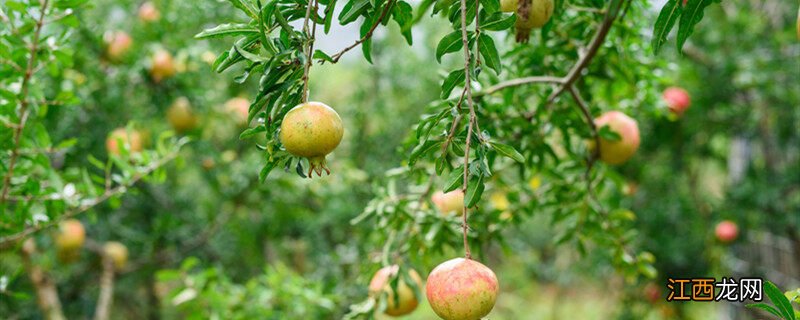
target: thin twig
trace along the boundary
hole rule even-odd
[[[361,44],[371,38],[374,32],[377,28],[377,26],[381,24],[388,14],[395,0],[388,0],[380,16],[373,24],[365,35],[361,38],[349,46],[343,49],[331,57],[331,63],[337,63],[344,54],[349,51],[353,49]],[[320,60],[320,63],[324,63],[324,60]]]
[[[591,41],[586,52],[575,64],[564,78],[564,80],[560,87],[549,96],[547,101],[549,105],[561,94],[576,81],[581,77],[581,73],[584,68],[589,65],[603,43],[622,6],[621,4],[615,8],[609,8],[600,27]],[[613,5],[613,1],[610,3]]]
[[[124,193],[130,187],[143,178],[178,156],[177,150],[158,161],[152,163],[142,171],[134,175],[131,180],[126,183],[107,190],[97,198],[92,199],[73,209],[64,213],[56,219],[49,222],[29,227],[22,231],[11,235],[0,238],[0,250],[8,248],[30,235],[41,230],[57,225],[62,221],[78,215],[107,200],[112,197]]]
[[[462,192],[467,195],[467,188],[469,177],[469,166],[470,148],[474,125],[477,121],[477,116],[474,109],[474,103],[471,91],[470,47],[468,41],[466,15],[466,0],[461,0],[461,24],[462,42],[464,50],[465,69],[465,89],[466,99],[469,110],[469,117],[467,138],[465,144],[464,167]],[[465,202],[463,209],[462,231],[465,253],[465,257],[471,260],[471,254],[468,242],[467,232],[469,227],[468,224],[468,208]]]
[[[314,35],[310,32],[308,24],[312,9],[312,6],[317,6],[316,5],[316,0],[315,0],[313,5],[310,0],[307,5],[307,9],[304,21],[303,27],[303,31],[309,39],[308,40],[308,44],[306,50],[306,62],[304,70],[303,81],[304,84],[303,89],[302,98],[302,102],[307,102],[308,96],[308,91],[309,75],[310,69],[312,65],[312,56],[313,52],[311,52],[313,49]],[[316,29],[316,19],[312,19],[314,22],[314,29]],[[316,15],[316,9],[315,11],[315,17]]]
[[[66,319],[63,313],[55,282],[45,270],[34,262],[34,256],[37,252],[36,246],[34,241],[30,240],[24,244],[21,251],[22,255],[23,264],[35,289],[37,297],[37,303],[44,315],[44,318],[50,320],[62,320]]]
[[[564,84],[564,78],[548,76],[533,76],[527,77],[514,79],[502,82],[487,88],[483,91],[477,92],[472,96],[475,98],[479,98],[486,95],[490,95],[507,88],[529,84],[539,83],[543,83]]]
[[[27,95],[29,91],[31,77],[34,73],[38,48],[38,44],[45,17],[47,12],[47,7],[50,0],[43,0],[41,3],[41,14],[36,24],[34,33],[30,49],[30,55],[24,76],[21,85],[21,89],[19,97],[20,101],[20,122],[14,130],[14,146],[9,162],[8,170],[4,178],[2,192],[0,195],[0,203],[5,203],[10,189],[10,182],[13,175],[17,159],[19,155],[19,146],[22,134],[28,118],[29,114],[28,106],[29,104]]]

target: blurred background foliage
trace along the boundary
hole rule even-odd
[[[43,96],[65,98],[61,104],[40,108],[31,121],[37,128],[24,134],[46,131],[52,144],[76,140],[47,154],[41,171],[25,164],[14,174],[42,178],[59,171],[69,181],[72,168],[93,167],[91,157],[107,162],[106,138],[113,129],[127,126],[143,133],[146,149],[156,149],[156,141],[181,146],[169,133],[168,109],[183,97],[200,124],[178,135],[192,140],[154,175],[78,216],[92,242],[119,241],[129,247],[130,262],[116,277],[112,319],[178,318],[201,319],[339,319],[367,297],[368,280],[385,262],[398,263],[426,274],[440,261],[461,254],[460,221],[437,214],[427,199],[427,189],[442,189],[446,175],[430,180],[435,156],[409,166],[408,155],[416,145],[415,126],[422,117],[447,110],[438,102],[442,78],[462,63],[459,54],[447,56],[440,65],[434,58],[435,45],[449,30],[444,19],[415,11],[414,46],[408,46],[394,23],[377,29],[370,65],[354,49],[337,64],[316,65],[311,72],[311,97],[336,108],[346,125],[345,139],[328,160],[334,174],[311,181],[276,169],[263,184],[257,178],[265,156],[252,142],[237,139],[244,126],[225,104],[233,97],[254,98],[257,80],[235,83],[240,67],[216,75],[210,66],[218,54],[230,48],[230,41],[193,39],[199,31],[225,21],[240,21],[243,15],[227,2],[160,0],[152,1],[161,17],[146,22],[137,15],[143,2],[97,0],[78,5],[62,23],[45,27],[45,33],[62,34],[69,61],[38,73],[34,79]],[[477,258],[496,270],[502,290],[491,319],[673,319],[703,319],[726,312],[721,304],[664,303],[666,277],[728,276],[733,267],[725,263],[752,234],[766,232],[792,240],[794,265],[800,265],[800,48],[794,29],[797,4],[790,1],[729,1],[711,6],[681,55],[670,47],[655,56],[648,43],[658,4],[635,2],[616,25],[578,86],[594,115],[609,110],[621,110],[638,120],[643,143],[635,157],[623,166],[596,165],[590,175],[595,183],[596,200],[586,194],[584,140],[591,135],[571,99],[560,98],[551,109],[543,105],[553,88],[545,85],[514,87],[480,101],[480,127],[493,139],[513,146],[526,157],[525,165],[491,157],[493,175],[471,220],[473,248]],[[484,69],[480,79],[485,87],[504,79],[536,75],[564,75],[593,33],[604,1],[559,1],[552,23],[533,33],[529,44],[516,45],[511,31],[492,33],[505,66],[502,75]],[[68,319],[93,315],[100,288],[101,257],[87,249],[71,264],[58,259],[53,243],[54,229],[44,229],[33,236],[40,250],[33,261],[52,276]],[[0,314],[9,319],[42,318],[19,245],[0,252]],[[660,94],[667,86],[681,86],[691,94],[692,107],[680,119],[668,112]],[[358,37],[352,26],[337,27],[319,43],[323,51],[334,52]],[[154,54],[162,49],[173,55],[176,75],[156,81],[150,74]],[[740,240],[723,246],[712,236],[715,225],[724,218],[738,223]],[[24,210],[26,224],[35,212],[4,203],[1,237],[19,233],[10,212]],[[107,43],[120,30],[133,40],[123,57],[109,57]],[[2,59],[16,60],[14,30],[3,21]],[[3,175],[7,175],[12,131],[7,125],[2,131]],[[39,1],[1,1],[4,16]],[[4,124],[16,122],[14,102],[3,101]],[[432,319],[434,313],[424,304],[408,319]],[[2,83],[4,94],[13,93],[16,80],[8,76]],[[59,209],[48,206],[43,219],[59,220]],[[645,287],[656,283],[656,299],[649,299]],[[13,67],[3,60],[2,75],[14,74]],[[144,164],[169,154],[165,146]],[[450,126],[443,122],[433,130],[437,134]],[[771,265],[753,271],[764,277]],[[118,162],[124,176],[125,161]]]

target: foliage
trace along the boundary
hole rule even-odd
[[[95,244],[118,240],[130,248],[131,264],[114,276],[113,310],[124,318],[370,318],[386,306],[385,296],[368,297],[367,280],[383,265],[401,265],[393,286],[413,268],[423,275],[440,262],[466,253],[492,267],[501,279],[500,307],[522,294],[539,295],[537,283],[583,287],[586,278],[611,280],[621,292],[616,318],[640,319],[657,310],[677,310],[676,317],[689,318],[681,306],[645,303],[639,284],[662,281],[667,276],[701,276],[725,272],[723,258],[727,250],[713,240],[713,225],[722,218],[737,221],[744,235],[762,229],[798,240],[800,201],[797,133],[799,92],[786,84],[798,83],[792,4],[765,5],[698,0],[668,1],[661,9],[642,1],[559,0],[551,21],[531,35],[530,44],[514,44],[513,27],[517,13],[498,13],[499,1],[295,0],[207,2],[154,0],[162,18],[148,22],[135,17],[141,1],[25,1],[4,1],[0,11],[0,166],[4,183],[0,219],[0,314],[21,318],[40,317],[35,296],[41,288],[29,277],[40,270],[54,281],[65,314],[72,318],[97,313],[103,269]],[[346,138],[329,160],[334,175],[310,181],[293,175],[309,163],[285,153],[278,138],[281,119],[288,110],[309,97],[330,104],[343,116]],[[595,128],[593,117],[617,109],[638,120],[643,144],[631,162],[614,167],[598,162],[585,141],[618,138],[608,127]],[[62,261],[53,243],[54,225],[70,216],[83,220],[89,240],[75,262]],[[107,134],[119,126],[140,132],[150,143],[144,152],[109,156],[104,147]],[[466,190],[464,217],[440,215],[429,199],[433,191]],[[166,120],[168,107],[184,96],[199,119],[196,128],[175,134]],[[660,96],[662,88],[676,84],[689,90],[693,106],[680,118],[670,114]],[[163,49],[174,56],[176,75],[158,81],[150,75],[153,54]],[[121,30],[134,39],[130,50],[118,59],[107,53],[108,36]],[[232,96],[250,100],[247,123],[242,125],[224,104]],[[39,249],[29,256],[19,249],[24,238],[33,239]],[[678,51],[660,49],[673,29]],[[505,308],[490,317],[521,317]],[[358,48],[363,58],[345,54]],[[344,40],[349,29],[357,39]]]

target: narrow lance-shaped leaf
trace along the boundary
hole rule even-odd
[[[456,86],[464,83],[465,79],[465,74],[464,69],[460,69],[450,73],[445,79],[442,85],[442,89],[441,96],[442,99],[446,99],[450,95],[452,91]]]
[[[702,20],[705,8],[711,4],[713,0],[688,0],[688,1],[682,13],[680,18],[677,36],[677,48],[680,53],[685,42],[692,33],[696,24]]]
[[[482,175],[478,175],[478,178],[470,179],[467,186],[467,191],[465,195],[464,201],[464,205],[468,208],[475,206],[480,199],[485,187]]]
[[[682,8],[679,2],[680,0],[668,0],[660,12],[655,24],[653,33],[652,46],[654,53],[658,53],[661,47],[666,41],[667,37],[681,13]]]
[[[259,32],[257,28],[253,26],[246,24],[223,24],[203,31],[195,35],[195,38],[200,39],[219,37],[234,36],[257,34]]]
[[[461,35],[461,31],[454,31],[441,39],[437,46],[436,51],[436,58],[439,63],[443,55],[454,52],[460,50],[463,46]]]
[[[487,66],[495,71],[499,75],[502,69],[502,65],[500,60],[499,53],[494,43],[493,39],[489,36],[484,34],[480,34],[479,39],[479,51],[480,55],[484,58],[484,62]]]
[[[491,146],[500,154],[516,161],[520,163],[525,163],[525,157],[515,149],[512,146],[496,142],[490,142]]]

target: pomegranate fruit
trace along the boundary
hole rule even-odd
[[[426,285],[426,293],[429,304],[439,317],[446,320],[477,320],[487,315],[494,308],[499,289],[497,278],[493,271],[479,262],[470,259],[457,258],[446,261],[434,268],[428,277]]]
[[[529,38],[531,29],[536,28],[540,28],[546,24],[552,16],[554,11],[554,0],[501,0],[501,11],[506,12],[516,12],[517,18],[515,25],[516,33],[516,41],[519,43],[527,43]]]
[[[119,143],[126,145],[128,150],[132,153],[137,153],[142,151],[143,147],[141,135],[138,131],[132,129],[129,133],[126,128],[117,128],[111,132],[106,141],[106,148],[109,153],[115,155],[120,155],[122,149],[120,147]]]
[[[185,132],[194,129],[197,124],[197,119],[192,110],[189,100],[185,97],[181,97],[176,99],[167,111],[167,119],[175,131],[179,133]]]
[[[157,21],[160,17],[160,13],[153,3],[149,1],[143,3],[139,8],[138,15],[139,19],[143,22],[150,22]]]
[[[668,107],[671,112],[680,117],[689,107],[691,103],[689,95],[683,88],[677,87],[670,87],[665,89],[663,93],[663,98],[667,104]]]
[[[84,243],[86,235],[85,234],[85,229],[80,221],[73,219],[69,219],[60,223],[58,231],[55,237],[55,244],[58,249],[67,251],[76,250],[82,247]]]
[[[247,122],[250,104],[249,100],[245,98],[239,97],[228,99],[223,108],[235,118],[237,123],[242,126],[247,125]]]
[[[732,221],[728,220],[724,220],[717,224],[715,229],[715,233],[716,237],[720,242],[725,243],[729,243],[734,241],[738,236],[738,227],[736,223]]]
[[[387,297],[387,305],[384,313],[391,316],[400,316],[408,314],[414,311],[419,303],[416,295],[412,287],[408,284],[402,278],[398,280],[396,293],[391,287],[391,279],[397,275],[400,268],[396,265],[384,267],[377,271],[371,280],[369,286],[370,295],[377,297],[386,291]],[[415,270],[411,269],[408,274],[413,280],[418,288],[422,289],[422,281],[419,275]]]
[[[120,270],[124,268],[127,262],[128,258],[128,251],[127,247],[123,244],[115,241],[106,242],[103,246],[103,254],[112,260],[115,269]]]
[[[336,111],[330,107],[320,102],[306,102],[295,107],[286,113],[281,124],[280,139],[286,150],[292,155],[307,158],[310,164],[308,176],[311,177],[312,171],[321,176],[323,170],[330,175],[330,171],[327,167],[325,157],[339,145],[343,136],[344,130],[341,119]]]
[[[463,214],[464,206],[464,195],[463,190],[459,189],[446,193],[441,192],[443,191],[438,191],[431,196],[431,200],[440,212],[444,215],[449,215],[453,213],[457,213],[459,215]]]
[[[614,132],[620,135],[620,139],[616,141],[607,140],[601,137],[599,138],[600,142],[599,150],[600,159],[608,164],[615,165],[624,163],[634,155],[640,144],[640,136],[638,126],[635,120],[621,112],[617,111],[610,111],[595,119],[595,124],[599,131],[602,127],[607,126]],[[595,147],[592,140],[590,143],[590,150]]]
[[[152,78],[155,82],[159,82],[164,79],[171,77],[177,73],[177,71],[174,60],[172,56],[168,51],[161,49],[154,53],[151,59],[150,74]]]
[[[117,31],[113,32],[104,34],[104,39],[106,43],[106,54],[110,60],[114,61],[118,61],[122,59],[129,51],[133,43],[132,39],[126,32],[122,31]]]

